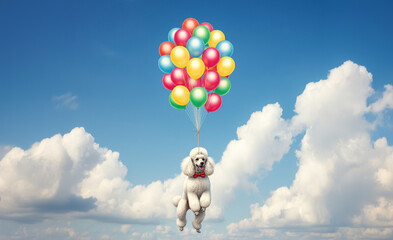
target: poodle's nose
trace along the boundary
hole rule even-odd
[[[200,165],[202,166],[206,163],[203,162],[201,162]]]

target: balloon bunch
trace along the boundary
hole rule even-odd
[[[169,31],[168,37],[168,41],[163,42],[159,47],[159,52],[160,56],[158,63],[160,70],[165,73],[162,80],[164,87],[171,91],[169,98],[170,105],[176,109],[185,109],[190,101],[197,108],[204,106],[207,112],[213,112],[218,110],[222,104],[222,96],[228,93],[231,87],[229,76],[235,70],[235,61],[231,58],[234,50],[233,46],[225,37],[224,33],[219,30],[214,30],[211,24],[206,22],[199,24],[197,20],[193,18],[188,18],[183,23],[181,28],[174,28]]]

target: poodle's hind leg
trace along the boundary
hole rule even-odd
[[[188,204],[186,199],[182,198],[179,202],[177,208],[177,216],[178,218],[176,222],[178,226],[180,231],[183,231],[184,227],[186,224],[186,215],[188,208],[189,210]]]
[[[205,212],[201,212],[199,215],[195,216],[195,218],[192,222],[193,227],[195,228],[198,233],[202,232],[200,230],[202,226],[201,224],[204,219],[205,215]]]

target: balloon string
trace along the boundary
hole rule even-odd
[[[199,131],[197,132],[198,142],[198,153],[199,151],[199,145],[200,147],[199,140]]]
[[[198,147],[198,153],[199,151],[200,144],[199,135],[200,131],[198,130],[194,130],[195,132],[195,136],[197,137]]]

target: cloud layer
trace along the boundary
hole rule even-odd
[[[216,161],[216,172],[211,176],[213,204],[208,210],[207,219],[221,219],[225,214],[225,206],[234,199],[234,192],[240,188],[259,188],[250,181],[264,171],[270,171],[274,163],[280,160],[290,150],[294,137],[304,134],[301,145],[296,154],[299,161],[297,174],[291,186],[277,188],[265,202],[252,204],[249,217],[228,225],[228,235],[216,234],[213,230],[207,237],[217,239],[355,239],[388,238],[393,236],[393,147],[389,145],[386,138],[371,140],[371,134],[376,124],[367,120],[367,114],[382,115],[385,109],[393,108],[393,87],[387,84],[381,98],[368,105],[368,99],[375,93],[371,86],[372,76],[365,68],[347,60],[341,67],[331,70],[327,79],[307,84],[302,94],[298,96],[295,106],[295,116],[290,119],[282,119],[282,109],[278,103],[266,105],[261,111],[253,113],[247,123],[237,129],[237,138],[229,143],[220,161]],[[172,197],[181,194],[184,177],[179,173],[173,178],[144,185],[134,185],[125,179],[129,169],[119,160],[119,153],[99,146],[84,128],[76,128],[64,135],[58,134],[34,144],[27,151],[20,148],[2,148],[0,164],[0,218],[22,222],[32,222],[59,216],[78,217],[125,223],[119,231],[130,234],[130,223],[146,223],[155,224],[164,219],[175,219],[175,209],[171,203]],[[167,226],[160,226],[152,233],[132,232],[132,238],[154,238],[154,234],[174,235],[176,231]],[[64,232],[70,235],[75,234],[67,228],[59,228],[57,232]],[[229,174],[232,180],[226,179]]]
[[[62,213],[80,217],[97,219],[105,221],[135,223],[156,223],[163,219],[174,219],[176,211],[172,204],[172,197],[182,194],[182,187],[185,176],[179,173],[176,177],[162,181],[156,181],[146,185],[134,185],[125,179],[128,170],[119,159],[119,153],[101,147],[95,142],[93,137],[83,128],[79,127],[64,135],[59,134],[36,143],[29,149],[25,150],[16,147],[11,149],[0,162],[0,194],[3,198],[0,207],[1,218],[25,222],[38,221]],[[256,175],[260,170],[270,170],[274,162],[279,161],[288,150],[292,141],[292,135],[288,128],[288,123],[281,118],[282,110],[278,104],[264,106],[262,111],[253,113],[248,122],[237,130],[238,139],[230,142],[227,147],[220,162],[216,166],[216,172],[211,178],[213,193],[213,204],[209,209],[208,219],[222,219],[224,206],[233,199],[233,191],[242,186],[250,186],[248,179]],[[227,174],[231,174],[231,181],[227,181]]]

